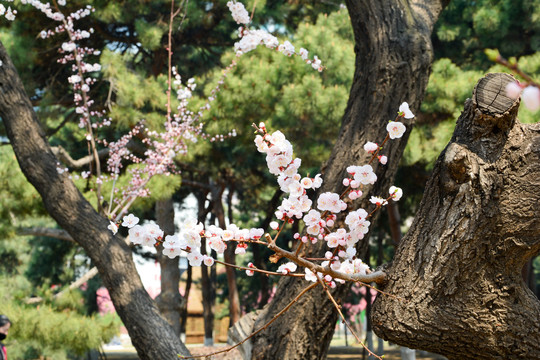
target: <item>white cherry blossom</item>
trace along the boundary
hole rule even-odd
[[[405,133],[406,129],[405,125],[403,123],[395,121],[390,121],[387,126],[387,130],[391,139],[401,138],[404,133]]]
[[[405,118],[408,119],[414,118],[415,115],[412,113],[407,102],[403,102],[400,106],[399,108],[399,112],[402,113]]]
[[[392,196],[392,200],[397,201],[402,197],[403,193],[402,189],[398,187],[394,186],[391,186],[389,190],[389,194]]]
[[[138,224],[139,220],[140,219],[132,214],[130,214],[123,217],[123,219],[122,226],[130,228]]]

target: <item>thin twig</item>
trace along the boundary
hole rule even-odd
[[[372,289],[381,294],[385,296],[387,296],[399,301],[403,301],[407,302],[408,301],[403,298],[401,298],[395,295],[388,293],[377,288],[376,287],[364,282],[360,281],[356,281],[356,283],[357,283],[368,288]]]
[[[214,260],[215,263],[218,263],[223,265],[241,270],[252,271],[262,273],[268,275],[284,276],[297,277],[303,277],[306,275],[295,273],[287,273],[287,274],[269,271],[264,270],[256,268],[252,268],[240,266],[217,260]]]
[[[223,353],[230,351],[239,346],[260,332],[264,330],[274,322],[278,318],[282,315],[307,292],[318,285],[318,283],[313,283],[307,287],[302,291],[284,308],[278,313],[268,322],[250,335],[246,338],[240,342],[230,347],[223,350],[218,351],[211,353],[198,356],[187,356],[177,355],[181,359],[191,359],[208,357]]]
[[[340,307],[335,300],[322,280],[318,277],[319,282],[323,287],[328,297],[331,301],[338,312],[342,320],[346,325],[356,339],[358,343],[362,345],[368,352],[371,355],[375,357],[380,360],[382,360],[382,358],[371,351],[368,346],[366,346],[364,342],[363,343],[352,328],[348,321],[345,318],[342,312]]]

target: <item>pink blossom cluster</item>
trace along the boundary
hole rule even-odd
[[[136,198],[150,196],[150,191],[147,187],[148,182],[153,176],[160,175],[168,176],[177,172],[174,161],[177,156],[185,155],[188,150],[188,144],[197,142],[199,138],[222,141],[227,138],[236,136],[236,130],[232,130],[226,135],[219,134],[212,137],[204,133],[201,119],[205,111],[209,109],[213,95],[209,98],[207,104],[196,113],[189,109],[189,102],[197,85],[194,79],[190,79],[184,84],[181,77],[177,72],[175,67],[172,67],[173,84],[175,88],[178,105],[175,113],[167,118],[164,131],[152,131],[146,128],[142,123],[118,141],[109,145],[110,150],[108,166],[110,172],[117,175],[122,165],[121,161],[124,160],[141,165],[129,168],[130,178],[129,184],[121,189],[118,196],[114,199],[116,206],[109,215],[120,217],[126,212],[130,205]],[[127,147],[128,141],[141,132],[143,136],[143,141],[147,146],[144,157],[140,158],[132,154]],[[224,83],[221,81],[211,94],[219,91],[219,86]],[[232,64],[225,70],[224,75],[234,67]]]
[[[521,96],[522,101],[527,108],[532,111],[537,111],[540,107],[540,89],[534,85],[530,85],[522,84],[518,81],[507,83],[506,92],[507,96],[513,99],[517,99]]]
[[[282,190],[290,195],[284,199],[276,212],[277,219],[286,222],[293,222],[295,218],[304,220],[306,235],[295,234],[295,238],[300,238],[304,243],[310,241],[324,240],[330,249],[340,249],[338,260],[331,262],[336,270],[347,274],[355,269],[354,264],[361,264],[360,260],[355,258],[356,251],[354,246],[369,230],[368,212],[363,209],[350,211],[345,222],[349,229],[340,228],[333,230],[336,214],[346,210],[348,206],[339,194],[328,192],[320,194],[317,200],[317,209],[311,209],[311,202],[305,193],[308,188],[318,188],[321,184],[320,175],[317,175],[317,186],[313,186],[312,180],[301,180],[298,170],[301,163],[300,159],[294,158],[292,146],[279,131],[269,134],[266,130],[265,125],[260,123],[258,129],[261,134],[256,136],[255,141],[258,151],[266,153],[266,160],[270,172],[278,176],[278,182]],[[361,166],[350,166],[346,169],[350,177],[343,179],[343,184],[348,187],[349,198],[353,200],[362,196],[362,192],[356,189],[361,186],[375,184],[377,177],[372,166],[368,164]],[[402,189],[392,186],[389,197],[397,201],[402,195]],[[380,148],[376,143],[368,143],[365,150],[372,153]],[[410,116],[405,110],[410,111],[402,105],[398,117]],[[388,201],[383,198],[371,197],[378,200],[374,204],[379,207]],[[314,273],[306,270],[306,277],[314,280]],[[279,224],[275,223],[270,226],[275,230],[279,229]],[[395,135],[401,137],[403,133]],[[346,261],[339,261],[340,257]],[[394,130],[389,129],[389,137],[390,133]],[[329,284],[331,280],[325,279]]]
[[[27,4],[32,6],[43,13],[48,17],[56,21],[60,21],[64,20],[64,15],[58,11],[54,11],[51,7],[50,3],[43,3],[38,0],[21,0],[21,4]],[[66,6],[66,0],[60,0],[56,3],[61,6]]]
[[[114,142],[108,143],[105,141],[102,143],[110,149],[109,156],[107,160],[107,167],[108,171],[113,177],[117,177],[120,173],[120,171],[123,167],[122,160],[128,160],[132,162],[137,163],[141,161],[139,158],[132,154],[127,147],[132,138],[138,134],[142,128],[142,124],[139,124],[126,134],[125,134],[118,140]]]
[[[20,0],[21,4],[25,5],[27,4],[32,6],[37,9],[43,13],[48,17],[56,21],[61,21],[64,19],[64,15],[58,11],[54,11],[51,7],[50,3],[43,3],[38,0]],[[7,11],[3,4],[0,4],[0,15],[3,15],[7,20],[11,21],[15,20],[16,10],[12,10],[9,5]],[[66,6],[66,0],[58,0],[57,3],[60,6]],[[13,0],[4,0],[8,2],[13,2]]]

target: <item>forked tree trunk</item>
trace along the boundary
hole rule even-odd
[[[540,359],[540,302],[523,282],[521,271],[525,263],[540,250],[540,124],[524,125],[515,119],[520,103],[504,96],[505,85],[514,78],[506,74],[490,74],[480,80],[459,119],[452,139],[437,161],[431,178],[428,182],[420,208],[408,233],[400,243],[393,262],[388,269],[388,282],[382,289],[393,296],[378,296],[374,307],[373,324],[378,335],[395,343],[442,354],[451,359]]]
[[[21,81],[3,45],[0,42],[0,60],[4,63],[0,67],[0,114],[20,166],[28,181],[34,186],[41,196],[47,211],[84,249],[99,271],[100,276],[108,290],[116,310],[122,320],[141,359],[167,359],[176,358],[177,354],[190,354],[187,349],[164,318],[160,314],[155,302],[151,299],[143,286],[134,264],[131,250],[120,236],[114,236],[107,228],[109,221],[97,213],[77,189],[67,174],[58,174],[56,160],[46,139]]]
[[[369,156],[362,148],[367,141],[382,141],[387,133],[386,124],[395,118],[401,102],[408,101],[413,111],[419,108],[428,80],[433,58],[432,46],[430,38],[434,24],[447,1],[414,0],[405,2],[386,0],[350,0],[347,4],[355,36],[355,72],[348,105],[343,118],[340,133],[323,175],[324,181],[321,192],[328,191],[341,192],[341,185],[347,165],[362,165],[369,161]],[[252,359],[325,359],[337,318],[337,313],[321,288],[317,287],[306,294],[285,314],[254,338]],[[374,165],[378,178],[374,187],[366,191],[360,206],[368,209],[370,195],[387,194],[411,129],[412,121],[406,123],[408,130],[403,138],[389,142],[384,151],[390,162],[385,166]],[[280,280],[276,295],[270,305],[264,309],[254,325],[255,329],[261,327],[296,297],[299,292],[307,286],[306,281],[287,277]],[[311,255],[316,254],[320,257],[324,252],[324,244],[320,242],[306,251]],[[367,238],[357,246],[360,258],[365,255],[368,243]],[[334,294],[340,300],[348,290],[350,286],[341,286]]]

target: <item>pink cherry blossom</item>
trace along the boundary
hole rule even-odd
[[[203,256],[198,252],[197,251],[193,251],[187,255],[187,259],[188,259],[190,265],[195,267],[196,266],[201,266],[202,260],[203,260]]]
[[[129,236],[129,240],[134,244],[142,244],[143,239],[146,234],[146,231],[142,226],[138,225],[133,226],[135,227],[130,228],[128,232]]]
[[[173,247],[169,248],[164,248],[162,253],[171,259],[172,259],[176,257],[180,256],[180,255],[182,251],[183,250],[178,247]]]
[[[526,87],[523,91],[522,96],[522,100],[524,104],[529,110],[533,111],[537,111],[540,107],[540,89],[538,89],[538,87],[530,85]]]
[[[369,184],[373,184],[376,182],[377,178],[376,174],[375,174],[371,165],[363,165],[365,166],[358,167],[356,168],[356,172],[354,174],[354,179],[360,183],[365,185]]]
[[[288,262],[279,266],[279,267],[276,271],[276,272],[286,274],[295,272],[297,270],[297,266],[296,264],[292,262]]]
[[[253,276],[255,272],[256,271],[250,270],[246,270],[247,277],[248,276]],[[248,263],[248,267],[251,268],[255,268],[255,267],[252,262]]]
[[[505,90],[506,90],[506,94],[509,98],[516,99],[520,96],[522,89],[518,81],[514,81],[507,84]]]

